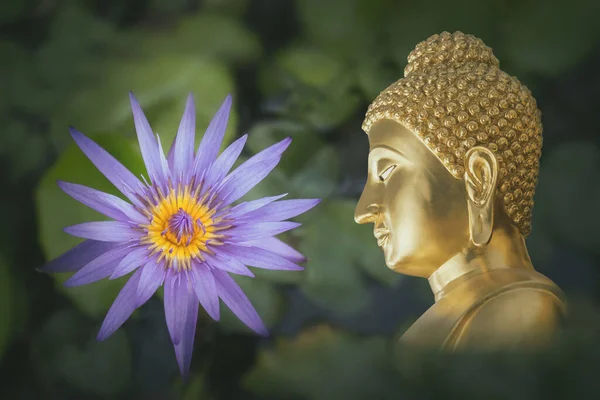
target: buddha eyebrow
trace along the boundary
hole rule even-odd
[[[407,160],[409,160],[408,159],[405,154],[401,151],[387,145],[378,145],[372,148],[369,153],[376,151],[391,152]]]

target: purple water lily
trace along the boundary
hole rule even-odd
[[[232,205],[266,177],[276,166],[292,139],[287,138],[260,152],[229,173],[247,139],[246,134],[235,141],[219,154],[231,107],[231,97],[227,97],[209,125],[195,153],[195,109],[193,97],[190,93],[176,137],[166,157],[159,138],[155,136],[137,100],[130,94],[136,132],[149,179],[141,181],[100,146],[73,128],[69,131],[81,150],[129,201],[79,184],[59,182],[60,188],[78,201],[114,220],[87,222],[66,228],[65,232],[86,240],[43,267],[46,272],[76,272],[64,284],[69,287],[87,284],[106,278],[113,279],[132,273],[109,310],[98,334],[98,340],[105,339],[118,329],[136,309],[148,301],[160,286],[164,286],[164,304],[166,321],[181,373],[186,376],[190,366],[197,320],[199,302],[212,319],[220,320],[219,298],[249,327],[259,334],[266,335],[267,331],[256,311],[244,293],[228,273],[254,276],[248,266],[276,270],[302,270],[297,264],[304,261],[304,256],[274,236],[297,227],[298,223],[286,221],[314,207],[319,199],[280,200],[286,194]]]

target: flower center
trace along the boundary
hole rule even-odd
[[[198,199],[197,192],[193,193],[186,187],[178,190],[170,189],[167,195],[158,194],[148,209],[147,214],[151,220],[150,224],[143,227],[147,230],[147,235],[144,241],[154,253],[159,253],[159,261],[164,258],[168,268],[185,269],[190,269],[192,259],[197,258],[203,260],[202,252],[211,253],[207,246],[211,244],[218,245],[222,235],[217,232],[224,229],[215,225],[219,220],[212,218],[216,211],[211,210]]]
[[[180,209],[168,219],[167,229],[163,233],[163,235],[170,234],[170,236],[175,236],[176,240],[173,244],[181,245],[184,243],[189,246],[194,234],[194,223],[192,217],[185,211],[181,207]],[[199,225],[203,227],[200,218],[198,221]]]

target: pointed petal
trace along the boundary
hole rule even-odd
[[[185,272],[176,273],[171,270],[166,275],[164,286],[164,308],[167,325],[173,344],[179,344],[186,320],[188,300],[188,278]]]
[[[225,177],[229,172],[242,151],[247,139],[247,135],[244,135],[235,141],[225,149],[210,168],[205,180],[205,185],[202,194],[207,190],[215,185],[218,185]]]
[[[194,264],[191,270],[191,277],[194,290],[198,300],[211,318],[216,321],[220,320],[219,299],[214,278],[210,268],[203,264]]]
[[[246,194],[266,177],[275,167],[281,159],[277,157],[261,162],[249,164],[245,163],[240,166],[223,181],[223,185],[219,193],[219,196],[222,202],[223,207],[232,203]]]
[[[66,281],[63,283],[67,287],[74,287],[92,283],[110,276],[116,266],[131,250],[131,246],[126,245],[110,250],[88,263]]]
[[[212,267],[239,275],[254,277],[254,274],[242,263],[236,259],[231,257],[226,257],[214,255],[205,254],[204,256],[208,264]]]
[[[295,263],[300,263],[306,261],[306,257],[295,249],[280,239],[274,237],[270,237],[254,241],[250,241],[241,243],[245,245],[250,245],[256,247],[272,252],[281,256]]]
[[[141,274],[137,289],[138,307],[147,302],[156,291],[163,283],[165,276],[165,272],[162,265],[158,264],[153,259],[144,266],[145,267],[140,268]]]
[[[120,243],[105,242],[90,240],[85,240],[55,259],[49,262],[39,269],[43,272],[53,273],[74,272],[79,270],[84,266],[101,255],[120,246]]]
[[[124,242],[140,238],[143,234],[132,229],[131,225],[122,222],[114,221],[98,221],[94,222],[87,222],[65,228],[64,231],[71,235],[87,239],[110,242]]]
[[[213,272],[217,286],[218,293],[222,300],[241,321],[254,331],[261,335],[267,336],[268,332],[261,320],[259,316],[247,297],[237,283],[225,271],[214,270]]]
[[[230,218],[237,218],[262,207],[275,201],[287,195],[287,193],[281,195],[261,198],[259,199],[241,203],[235,206],[229,210],[224,211],[223,213],[227,213]]]
[[[212,165],[215,161],[221,146],[226,129],[231,107],[232,99],[230,95],[225,100],[211,121],[202,139],[195,158],[193,172],[195,176],[199,176]]]
[[[235,242],[243,242],[260,239],[279,234],[301,226],[301,224],[299,223],[287,221],[281,222],[265,222],[239,225],[222,232],[227,236],[227,240]]]
[[[149,255],[150,251],[144,247],[139,247],[131,250],[119,263],[115,268],[111,275],[110,274],[110,279],[116,279],[123,276],[128,274],[141,266],[146,264],[149,260]]]
[[[154,135],[149,123],[139,103],[132,93],[130,91],[130,100],[134,119],[134,123],[140,148],[149,177],[152,182],[161,184],[165,182],[166,178],[163,174],[162,167],[161,167],[158,144],[154,137]]]
[[[173,168],[173,175],[176,181],[181,182],[188,179],[188,175],[193,165],[195,134],[195,105],[193,95],[190,93],[187,100],[185,110],[178,129],[176,140],[173,144],[174,149]]]
[[[183,331],[181,335],[181,339],[178,344],[174,345],[175,349],[176,357],[180,371],[184,379],[187,378],[189,372],[193,351],[196,328],[197,324],[198,310],[198,301],[192,292],[190,287],[187,297],[187,308],[186,306],[187,313]]]
[[[141,214],[135,207],[116,196],[100,191],[81,185],[62,181],[58,181],[58,186],[67,194],[83,204],[113,219],[123,221],[133,221],[137,223],[148,223],[148,219]]]
[[[291,218],[295,217],[309,210],[320,203],[320,199],[294,199],[290,200],[284,200],[271,203],[246,214],[241,217],[245,222],[255,221],[274,222],[282,221]]]
[[[304,268],[278,255],[258,247],[227,245],[219,247],[219,251],[236,259],[242,263],[254,267],[273,270],[303,270]]]
[[[71,127],[70,132],[77,145],[103,175],[122,193],[135,204],[139,203],[138,199],[134,196],[135,191],[144,186],[131,172],[105,150],[96,143],[81,133]]]
[[[101,341],[107,338],[115,332],[130,316],[138,306],[137,288],[141,274],[141,270],[137,270],[129,279],[123,287],[110,308],[104,320],[97,336],[97,340]]]
[[[275,144],[268,147],[264,149],[246,161],[250,165],[268,160],[274,158],[281,157],[284,151],[288,148],[291,143],[292,139],[288,137]]]

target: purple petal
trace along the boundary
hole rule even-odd
[[[219,295],[223,301],[241,321],[254,331],[261,335],[267,336],[268,332],[266,328],[263,324],[259,316],[247,297],[237,283],[224,271],[215,270],[213,271]]]
[[[248,213],[242,216],[244,221],[251,220],[270,222],[282,221],[291,218],[295,217],[307,211],[320,203],[320,199],[295,199],[291,200],[285,200],[272,203]]]
[[[97,336],[97,340],[101,341],[104,340],[114,333],[130,316],[138,306],[138,298],[136,292],[141,274],[141,270],[137,270],[131,277],[123,287],[110,308],[104,320]]]
[[[268,160],[273,158],[277,158],[281,156],[291,143],[292,139],[288,137],[279,142],[264,149],[246,161],[250,165]]]
[[[177,141],[177,137],[176,135],[172,144],[168,154],[167,157],[168,164],[171,170],[173,170],[174,166],[175,150]]]
[[[162,183],[164,183],[163,187],[166,187],[166,183],[168,182],[168,178],[171,175],[170,170],[167,159],[166,159],[159,135],[157,133],[156,138],[158,144],[160,165],[162,172],[163,176],[167,177]]]
[[[83,267],[66,281],[63,283],[67,287],[73,287],[88,284],[103,279],[110,276],[116,266],[131,250],[131,246],[127,245],[110,250],[91,261]]]
[[[135,204],[140,205],[139,201],[133,192],[144,185],[126,168],[105,150],[96,143],[78,131],[71,127],[70,132],[75,142],[82,151],[106,178],[120,191],[130,200]]]
[[[306,261],[306,257],[295,249],[286,243],[279,239],[274,237],[270,237],[254,241],[243,242],[245,244],[264,249],[281,256],[291,261],[296,263],[300,263]]]
[[[231,96],[227,96],[225,100],[211,121],[203,137],[198,149],[194,163],[193,172],[195,176],[199,176],[212,165],[215,161],[221,146],[226,129],[232,102]]]
[[[180,342],[186,320],[188,300],[188,275],[184,272],[174,272],[171,270],[166,275],[164,286],[164,307],[166,320],[171,339],[175,345]]]
[[[244,264],[255,267],[272,270],[303,270],[304,268],[276,254],[257,247],[228,245],[224,245],[219,248],[219,251],[235,258]]]
[[[198,300],[211,318],[216,321],[220,320],[219,301],[215,280],[210,268],[203,264],[194,264],[191,270],[192,284]]]
[[[113,272],[110,276],[110,279],[116,279],[123,276],[128,274],[139,267],[146,264],[149,260],[149,251],[147,248],[139,247],[130,251],[120,262],[116,267]]]
[[[105,253],[120,246],[120,243],[103,242],[90,240],[85,240],[55,259],[49,262],[39,269],[43,272],[54,273],[74,272],[77,271],[90,262]]]
[[[250,224],[245,224],[234,227],[222,232],[228,236],[229,241],[245,242],[264,238],[282,233],[298,227],[302,224],[288,221],[284,221],[282,222],[262,222]]]
[[[183,332],[181,334],[181,339],[178,344],[174,345],[176,356],[180,371],[185,380],[189,372],[193,351],[198,313],[198,301],[188,286],[187,303],[186,309],[187,311]]]
[[[152,182],[157,183],[165,183],[167,178],[163,173],[161,165],[158,144],[154,137],[154,135],[149,123],[139,103],[130,91],[130,100],[134,119],[134,123],[142,156],[149,176]]]
[[[116,196],[100,191],[81,185],[62,181],[58,181],[58,186],[67,194],[76,200],[93,209],[113,219],[126,222],[130,220],[140,224],[148,223],[148,219],[141,214],[135,207]]]
[[[165,271],[162,265],[158,264],[153,259],[144,266],[145,267],[140,268],[141,274],[137,289],[138,307],[142,305],[150,299],[150,298],[163,283],[165,276]]]
[[[173,160],[173,175],[178,183],[188,179],[188,175],[193,165],[195,133],[195,107],[193,95],[190,93],[187,100],[185,110],[179,126],[176,138],[173,144],[174,151]]]
[[[140,238],[143,234],[132,229],[131,225],[122,222],[114,221],[98,221],[94,222],[87,222],[65,228],[65,232],[71,235],[87,239],[110,242],[124,242]]]
[[[211,187],[221,182],[229,172],[232,167],[239,156],[247,140],[247,135],[244,135],[235,141],[223,151],[216,160],[214,164],[210,167],[205,179],[205,189],[202,194]]]
[[[254,277],[254,274],[242,263],[235,258],[219,256],[212,256],[208,254],[203,254],[208,264],[214,268],[222,270],[236,274],[245,276]]]
[[[248,161],[240,166],[225,179],[218,195],[222,201],[222,206],[226,206],[241,198],[265,178],[275,167],[279,162],[281,158],[277,157],[261,162],[248,164]]]
[[[241,203],[235,206],[229,210],[226,210],[222,213],[227,213],[230,218],[237,218],[245,214],[260,208],[277,200],[287,195],[287,193],[281,195],[261,198],[259,199]]]

